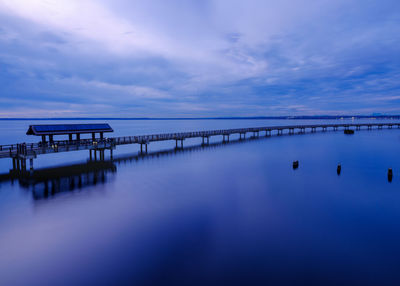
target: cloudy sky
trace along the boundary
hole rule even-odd
[[[312,115],[321,114],[369,114],[373,113],[400,114],[400,0],[390,0],[170,0],[0,0],[0,117],[171,117]]]

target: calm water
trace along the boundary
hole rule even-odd
[[[174,152],[174,142],[154,143],[149,145],[150,156],[138,156],[138,146],[132,145],[117,149],[114,161],[97,164],[88,163],[88,151],[40,156],[35,162],[35,177],[30,180],[9,180],[10,160],[0,159],[0,220],[0,285],[400,285],[400,129],[389,130],[358,131],[352,136],[344,135],[342,131],[265,138],[220,144],[221,138],[213,138],[210,147],[199,147],[200,139],[185,141],[186,150]],[[163,132],[294,124],[288,120],[197,120],[193,121],[109,121],[117,136]],[[25,135],[29,121],[0,121],[1,144],[39,140]],[[393,181],[388,183],[387,170],[390,166],[394,172]],[[293,170],[291,163],[299,159],[299,169]],[[343,167],[339,176],[335,168],[339,162]],[[317,121],[294,121],[309,124]]]

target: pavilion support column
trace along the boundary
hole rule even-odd
[[[114,149],[110,148],[110,159],[113,160],[113,150]]]
[[[16,164],[17,166],[16,159],[15,157],[14,157],[12,158],[13,170],[17,169],[16,168]]]
[[[92,133],[92,140],[95,141],[95,133]]]
[[[73,140],[72,135],[73,134],[69,134],[69,141],[72,141]]]
[[[42,135],[42,143],[45,144],[46,142],[46,135]]]
[[[92,161],[92,149],[89,149],[90,157],[90,161]]]
[[[80,134],[78,134],[80,133],[76,134],[76,140],[79,141],[80,141]]]
[[[100,139],[103,140],[104,136],[103,137],[103,132],[100,132]]]
[[[29,159],[30,165],[30,171],[33,171],[34,167],[33,169],[33,158],[31,158]]]
[[[26,170],[26,159],[21,159],[21,170],[24,171]]]
[[[97,160],[97,150],[96,149],[92,150],[94,151],[94,158],[96,162]]]

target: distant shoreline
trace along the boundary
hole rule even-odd
[[[65,118],[61,117],[57,118],[0,118],[0,121],[17,120],[82,120],[307,120],[330,119],[332,120],[349,119],[400,119],[400,115],[357,115],[359,116],[351,115],[341,115],[333,116],[324,115],[320,116],[268,116],[262,117],[263,116],[255,117],[197,117],[175,118],[169,118],[165,117],[161,118],[141,117],[133,118],[102,117],[87,117]]]

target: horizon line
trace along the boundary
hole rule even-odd
[[[369,119],[377,118],[381,119],[386,118],[395,118],[399,119],[400,115],[299,115],[297,116],[239,116],[217,117],[6,117],[0,118],[0,120],[228,120],[239,120],[272,119],[290,119],[294,120],[299,119],[341,119],[358,118],[356,119],[371,118]]]

